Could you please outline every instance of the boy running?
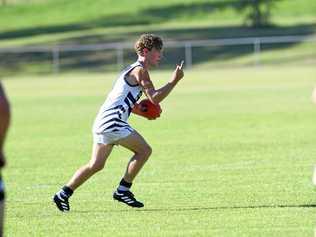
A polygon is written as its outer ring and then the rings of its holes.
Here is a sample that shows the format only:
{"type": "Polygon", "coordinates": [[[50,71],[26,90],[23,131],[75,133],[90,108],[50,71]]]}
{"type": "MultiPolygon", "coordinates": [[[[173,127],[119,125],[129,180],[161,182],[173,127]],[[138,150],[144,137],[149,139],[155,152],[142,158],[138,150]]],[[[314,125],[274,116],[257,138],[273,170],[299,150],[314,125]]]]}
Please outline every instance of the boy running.
{"type": "Polygon", "coordinates": [[[184,76],[182,68],[184,63],[177,65],[170,81],[165,85],[159,89],[155,89],[149,75],[149,69],[153,66],[158,66],[161,59],[162,53],[163,43],[160,37],[150,34],[143,34],[137,41],[135,45],[135,50],[138,56],[137,61],[126,68],[122,71],[113,88],[104,103],[101,107],[93,125],[93,133],[94,141],[91,159],[88,163],[78,169],[66,185],[58,192],[54,195],[53,200],[60,211],[70,211],[69,199],[73,192],[88,179],[97,172],[103,169],[106,161],[112,150],[114,145],[121,145],[134,153],[127,165],[126,171],[113,195],[114,199],[127,205],[133,207],[141,208],[145,205],[136,199],[134,195],[130,190],[133,181],[153,151],[150,146],[140,134],[130,126],[127,122],[130,113],[140,114],[141,109],[137,102],[143,92],[152,103],[159,104],[171,91],[175,86],[184,76]]]}

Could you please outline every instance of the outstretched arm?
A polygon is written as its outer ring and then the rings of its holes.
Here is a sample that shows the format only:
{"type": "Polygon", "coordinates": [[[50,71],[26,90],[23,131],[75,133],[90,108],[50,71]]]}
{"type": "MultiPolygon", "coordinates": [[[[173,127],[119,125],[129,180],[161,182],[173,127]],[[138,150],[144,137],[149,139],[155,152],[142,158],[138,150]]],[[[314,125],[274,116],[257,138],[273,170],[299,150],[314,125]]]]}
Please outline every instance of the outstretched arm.
{"type": "Polygon", "coordinates": [[[167,84],[162,87],[158,89],[155,89],[153,84],[149,76],[148,71],[142,69],[137,72],[136,77],[137,80],[140,85],[145,93],[147,97],[151,102],[155,104],[159,104],[163,99],[165,99],[175,86],[183,77],[184,76],[183,69],[183,62],[182,60],[181,65],[176,65],[176,68],[172,75],[171,79],[167,84]]]}

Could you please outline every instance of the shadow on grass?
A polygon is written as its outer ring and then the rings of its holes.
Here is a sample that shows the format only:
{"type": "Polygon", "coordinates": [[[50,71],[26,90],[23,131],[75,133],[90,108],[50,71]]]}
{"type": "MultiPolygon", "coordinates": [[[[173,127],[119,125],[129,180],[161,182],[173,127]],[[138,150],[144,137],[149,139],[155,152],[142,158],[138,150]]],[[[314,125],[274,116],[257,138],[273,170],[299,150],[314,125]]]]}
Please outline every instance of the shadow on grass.
{"type": "MultiPolygon", "coordinates": [[[[313,34],[316,28],[316,24],[306,24],[293,26],[275,27],[267,29],[253,29],[233,26],[221,27],[187,28],[183,29],[170,29],[162,31],[151,31],[154,33],[160,35],[166,40],[192,40],[240,37],[277,36],[300,34],[307,37],[313,34]]],[[[118,71],[125,65],[135,60],[136,56],[133,49],[124,50],[124,65],[117,65],[117,53],[115,49],[108,50],[69,52],[60,52],[60,72],[90,71],[95,72],[114,71],[118,71]]],[[[52,73],[53,56],[51,51],[46,53],[0,53],[0,57],[7,60],[1,60],[0,64],[1,74],[6,75],[10,75],[22,73],[40,74],[41,73],[52,73]]],[[[194,47],[192,53],[192,58],[194,65],[206,63],[210,65],[220,63],[229,67],[233,66],[234,60],[238,61],[239,57],[251,56],[247,63],[255,64],[251,57],[254,53],[254,45],[250,44],[248,45],[226,46],[194,47]]],[[[100,35],[75,37],[59,42],[61,44],[83,44],[100,43],[118,41],[128,41],[132,43],[142,32],[128,32],[124,34],[107,36],[108,35],[100,35]]],[[[173,69],[175,64],[185,57],[185,48],[166,48],[164,52],[164,57],[160,66],[161,69],[173,69]]],[[[275,52],[276,58],[271,60],[271,64],[276,64],[285,62],[278,50],[290,48],[302,42],[294,43],[270,44],[263,45],[262,52],[275,52]]],[[[307,57],[305,60],[315,60],[315,54],[310,51],[308,55],[294,55],[289,60],[293,62],[300,62],[302,56],[307,57]]]]}
{"type": "MultiPolygon", "coordinates": [[[[176,19],[184,19],[196,16],[198,20],[201,17],[216,11],[222,11],[228,8],[237,10],[239,6],[237,1],[217,1],[215,2],[204,2],[188,4],[180,4],[144,9],[134,14],[118,15],[113,15],[97,19],[92,21],[75,24],[38,27],[0,33],[0,40],[35,36],[45,34],[53,34],[77,31],[84,31],[95,28],[104,28],[120,26],[127,27],[126,33],[108,34],[93,34],[70,37],[66,39],[58,41],[54,43],[66,45],[69,44],[88,44],[114,42],[131,42],[131,45],[139,35],[147,31],[147,26],[157,24],[176,19]],[[143,30],[139,31],[128,31],[128,26],[137,26],[143,26],[143,30]]],[[[155,30],[150,32],[161,36],[165,40],[196,40],[225,38],[248,37],[273,36],[299,35],[309,36],[316,33],[316,24],[300,24],[291,26],[274,26],[266,28],[255,28],[232,26],[210,27],[189,27],[178,29],[173,29],[155,30]]],[[[117,52],[114,50],[102,51],[69,52],[60,54],[60,71],[64,72],[75,71],[95,71],[118,70],[117,61],[117,52]]],[[[1,58],[6,58],[6,60],[1,60],[0,65],[1,73],[6,75],[22,73],[26,71],[45,73],[51,72],[52,68],[52,53],[29,53],[11,54],[0,53],[1,58]]],[[[209,63],[220,61],[234,60],[254,53],[253,45],[247,45],[245,46],[219,46],[194,48],[192,53],[194,64],[209,63]]],[[[165,56],[161,66],[162,69],[169,69],[174,68],[175,63],[184,58],[184,48],[170,48],[165,51],[165,56]]],[[[289,48],[302,42],[267,45],[264,51],[271,51],[289,48]]],[[[124,51],[124,64],[134,61],[136,56],[132,49],[124,51]]]]}
{"type": "MultiPolygon", "coordinates": [[[[0,40],[7,39],[29,37],[45,34],[52,34],[86,30],[96,28],[103,28],[123,26],[131,26],[140,25],[144,26],[152,24],[158,24],[174,20],[185,21],[188,19],[195,19],[200,20],[214,13],[218,13],[228,9],[232,9],[237,12],[240,20],[241,17],[240,10],[244,8],[245,4],[251,6],[253,3],[241,3],[241,1],[231,0],[222,1],[218,0],[219,1],[205,2],[198,2],[178,4],[174,4],[157,7],[150,7],[134,12],[136,13],[115,14],[89,21],[81,22],[75,24],[63,25],[54,25],[42,27],[31,27],[19,30],[8,31],[0,33],[0,40]]],[[[201,36],[200,32],[199,36],[201,36]]]]}
{"type": "Polygon", "coordinates": [[[247,206],[230,206],[210,207],[197,207],[185,208],[165,209],[149,209],[139,210],[142,211],[187,211],[194,211],[213,210],[222,210],[241,209],[266,209],[285,208],[316,208],[316,204],[304,204],[300,205],[267,205],[247,206]]]}
{"type": "Polygon", "coordinates": [[[81,22],[76,24],[47,26],[43,27],[32,27],[20,30],[7,31],[0,33],[0,39],[7,39],[29,37],[45,34],[52,34],[69,32],[104,27],[103,28],[121,26],[144,25],[160,23],[184,16],[201,15],[207,15],[216,11],[220,11],[226,8],[238,7],[238,3],[231,1],[204,2],[187,4],[177,4],[160,7],[152,7],[141,10],[135,13],[125,14],[116,14],[86,22],[81,22]]]}
{"type": "Polygon", "coordinates": [[[245,209],[269,209],[290,208],[316,208],[316,204],[300,204],[296,205],[288,204],[277,204],[275,205],[260,205],[238,206],[229,206],[207,207],[203,207],[171,208],[149,208],[135,209],[113,210],[98,211],[92,210],[88,211],[73,211],[71,212],[78,213],[93,213],[97,212],[101,213],[114,212],[126,212],[135,211],[135,210],[139,212],[170,212],[175,211],[173,212],[192,211],[198,211],[219,210],[224,210],[245,209]]]}

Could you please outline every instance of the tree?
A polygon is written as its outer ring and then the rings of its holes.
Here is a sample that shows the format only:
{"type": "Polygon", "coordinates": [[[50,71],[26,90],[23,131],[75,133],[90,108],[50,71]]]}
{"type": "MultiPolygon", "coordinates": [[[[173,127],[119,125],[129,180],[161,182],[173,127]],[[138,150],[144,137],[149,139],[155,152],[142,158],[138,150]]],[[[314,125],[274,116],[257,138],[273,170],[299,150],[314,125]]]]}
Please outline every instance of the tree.
{"type": "Polygon", "coordinates": [[[246,12],[246,16],[245,23],[253,27],[263,27],[271,25],[270,18],[271,14],[271,9],[275,3],[280,0],[240,0],[240,1],[237,6],[237,10],[240,11],[246,12]]]}

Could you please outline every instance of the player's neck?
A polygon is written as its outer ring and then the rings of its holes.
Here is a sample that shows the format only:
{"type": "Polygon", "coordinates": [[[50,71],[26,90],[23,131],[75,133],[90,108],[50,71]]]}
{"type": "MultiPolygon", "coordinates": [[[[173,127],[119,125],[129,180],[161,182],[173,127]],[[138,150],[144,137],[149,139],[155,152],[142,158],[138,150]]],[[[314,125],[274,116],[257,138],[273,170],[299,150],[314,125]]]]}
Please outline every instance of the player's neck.
{"type": "Polygon", "coordinates": [[[146,57],[140,56],[139,56],[137,61],[141,63],[146,70],[148,70],[150,66],[148,62],[145,58],[146,57]]]}

